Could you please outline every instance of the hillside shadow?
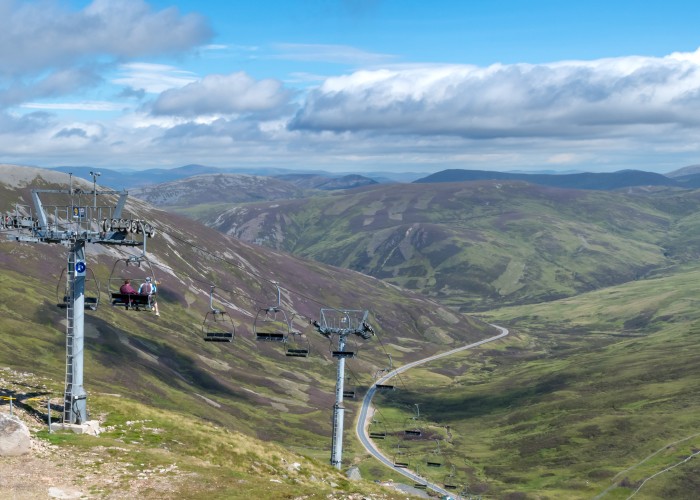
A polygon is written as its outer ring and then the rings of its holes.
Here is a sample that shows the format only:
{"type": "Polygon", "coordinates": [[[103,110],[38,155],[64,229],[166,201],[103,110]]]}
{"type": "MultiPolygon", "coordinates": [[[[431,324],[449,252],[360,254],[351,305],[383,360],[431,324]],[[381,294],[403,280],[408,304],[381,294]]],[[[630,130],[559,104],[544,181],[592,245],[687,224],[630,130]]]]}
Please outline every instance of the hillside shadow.
{"type": "Polygon", "coordinates": [[[386,396],[380,403],[396,407],[407,408],[413,408],[415,404],[420,405],[421,414],[425,413],[426,418],[440,423],[481,417],[515,411],[535,403],[553,393],[565,389],[569,384],[567,375],[557,375],[526,385],[508,388],[502,391],[457,398],[446,396],[444,392],[418,391],[398,387],[395,395],[386,396]]]}
{"type": "Polygon", "coordinates": [[[94,356],[97,363],[118,373],[119,380],[102,381],[108,384],[116,383],[133,391],[138,388],[154,396],[166,396],[155,386],[147,381],[150,375],[166,386],[179,391],[195,392],[201,391],[211,395],[221,395],[235,400],[251,402],[251,398],[235,390],[199,366],[192,355],[183,352],[163,342],[152,340],[137,334],[119,329],[99,318],[92,317],[87,321],[98,333],[98,339],[90,339],[86,344],[94,356]]]}

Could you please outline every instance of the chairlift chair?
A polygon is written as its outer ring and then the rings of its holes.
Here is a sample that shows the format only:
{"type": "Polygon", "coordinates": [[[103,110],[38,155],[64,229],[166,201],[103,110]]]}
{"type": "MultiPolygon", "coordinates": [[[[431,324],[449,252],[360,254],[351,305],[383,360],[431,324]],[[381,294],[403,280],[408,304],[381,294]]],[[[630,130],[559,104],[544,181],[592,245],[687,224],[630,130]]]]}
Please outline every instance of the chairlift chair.
{"type": "Polygon", "coordinates": [[[402,451],[399,444],[397,445],[397,449],[394,455],[394,466],[398,468],[405,468],[409,466],[408,455],[407,451],[402,451]]]}
{"type": "Polygon", "coordinates": [[[445,478],[443,482],[443,487],[448,490],[454,490],[458,489],[458,487],[454,482],[456,469],[454,465],[452,465],[451,468],[451,472],[445,476],[445,478]]]}
{"type": "Polygon", "coordinates": [[[219,309],[213,307],[213,292],[215,287],[211,285],[210,296],[210,309],[205,316],[202,328],[203,339],[208,342],[232,342],[235,335],[235,326],[232,319],[223,308],[219,309]]]}
{"type": "Polygon", "coordinates": [[[373,420],[368,429],[368,433],[370,438],[375,439],[385,439],[387,436],[386,426],[380,421],[373,420]]]}
{"type": "Polygon", "coordinates": [[[293,330],[292,327],[294,315],[293,314],[290,323],[290,334],[287,338],[285,355],[289,357],[309,357],[311,348],[308,336],[299,331],[293,330]]]}
{"type": "MultiPolygon", "coordinates": [[[[84,299],[84,310],[96,311],[99,305],[100,297],[100,284],[91,268],[86,268],[85,288],[84,299]]],[[[64,309],[68,307],[70,296],[69,283],[66,268],[63,268],[59,277],[56,290],[57,307],[64,309]]]]}
{"type": "Polygon", "coordinates": [[[346,376],[346,381],[344,385],[343,396],[343,398],[352,399],[356,398],[356,391],[354,385],[349,384],[346,376]]]}
{"type": "Polygon", "coordinates": [[[281,308],[281,293],[279,285],[275,283],[277,290],[277,304],[272,306],[259,309],[256,315],[253,326],[253,332],[257,341],[276,342],[286,343],[291,331],[289,319],[285,310],[281,308]]]}
{"type": "Polygon", "coordinates": [[[415,416],[407,418],[404,427],[404,437],[418,437],[422,436],[422,431],[419,424],[421,420],[418,404],[415,405],[416,411],[415,416]]]}
{"type": "Polygon", "coordinates": [[[253,329],[256,340],[260,341],[275,342],[286,342],[290,334],[290,330],[286,312],[282,309],[276,306],[259,309],[254,322],[253,329]]]}
{"type": "Polygon", "coordinates": [[[152,310],[152,305],[156,298],[157,292],[150,295],[143,294],[122,294],[119,289],[126,279],[131,280],[132,286],[137,290],[146,281],[145,277],[150,277],[154,284],[156,281],[152,266],[145,254],[137,256],[133,256],[117,259],[114,264],[108,280],[108,288],[113,306],[121,306],[128,310],[152,310]],[[123,267],[119,266],[123,263],[123,267]]]}
{"type": "Polygon", "coordinates": [[[436,439],[436,450],[432,451],[434,456],[429,457],[426,461],[426,466],[436,468],[442,467],[443,463],[442,454],[440,447],[439,440],[436,439]]]}

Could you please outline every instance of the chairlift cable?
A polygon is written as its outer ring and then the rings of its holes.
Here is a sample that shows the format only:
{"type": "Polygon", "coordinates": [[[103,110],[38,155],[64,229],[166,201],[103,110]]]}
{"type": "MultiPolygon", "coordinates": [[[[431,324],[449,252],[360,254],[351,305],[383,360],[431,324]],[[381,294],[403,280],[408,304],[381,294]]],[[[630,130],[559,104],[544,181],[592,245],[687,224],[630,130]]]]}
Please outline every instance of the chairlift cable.
{"type": "MultiPolygon", "coordinates": [[[[257,278],[268,282],[272,284],[276,283],[276,281],[262,276],[247,268],[242,267],[236,263],[230,261],[210,251],[203,249],[195,244],[170,233],[165,233],[169,236],[177,240],[213,257],[257,278]]],[[[313,302],[325,308],[336,310],[341,311],[333,306],[328,306],[322,302],[301,292],[285,287],[285,290],[290,293],[313,302]]],[[[257,302],[257,300],[250,297],[246,297],[255,302],[257,302]]],[[[303,316],[306,319],[311,320],[314,318],[303,316]]],[[[239,292],[225,290],[235,294],[239,292]]]]}

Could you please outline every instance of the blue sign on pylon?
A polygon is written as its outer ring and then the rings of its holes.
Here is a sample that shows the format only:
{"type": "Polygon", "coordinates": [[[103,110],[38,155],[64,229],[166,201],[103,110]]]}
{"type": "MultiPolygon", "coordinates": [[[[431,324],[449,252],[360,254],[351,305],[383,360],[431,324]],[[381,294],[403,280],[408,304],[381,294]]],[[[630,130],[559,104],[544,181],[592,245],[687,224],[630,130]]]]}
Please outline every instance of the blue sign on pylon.
{"type": "Polygon", "coordinates": [[[84,261],[77,261],[75,265],[75,275],[78,276],[85,276],[86,269],[86,265],[84,261]]]}

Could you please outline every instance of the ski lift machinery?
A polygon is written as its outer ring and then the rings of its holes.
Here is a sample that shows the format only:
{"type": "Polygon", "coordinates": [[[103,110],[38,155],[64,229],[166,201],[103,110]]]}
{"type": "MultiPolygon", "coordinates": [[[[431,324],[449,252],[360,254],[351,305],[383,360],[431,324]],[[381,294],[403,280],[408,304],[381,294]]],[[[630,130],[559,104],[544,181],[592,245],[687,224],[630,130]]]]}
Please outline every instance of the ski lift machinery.
{"type": "Polygon", "coordinates": [[[213,307],[213,292],[215,287],[212,285],[210,291],[210,301],[209,305],[210,309],[206,314],[203,323],[202,328],[203,340],[210,342],[232,342],[235,335],[235,326],[232,319],[223,308],[219,309],[213,307]]]}

